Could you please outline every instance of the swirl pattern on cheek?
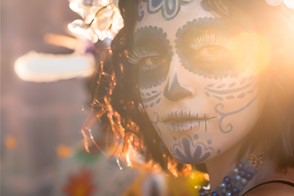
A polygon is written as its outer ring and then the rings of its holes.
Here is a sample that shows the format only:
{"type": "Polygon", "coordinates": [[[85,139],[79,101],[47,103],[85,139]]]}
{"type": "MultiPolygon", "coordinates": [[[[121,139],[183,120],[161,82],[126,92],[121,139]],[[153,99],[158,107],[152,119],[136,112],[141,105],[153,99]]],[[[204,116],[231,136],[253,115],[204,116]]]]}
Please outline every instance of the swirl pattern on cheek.
{"type": "Polygon", "coordinates": [[[212,154],[214,151],[214,149],[204,144],[199,142],[194,144],[192,138],[187,136],[186,136],[182,138],[181,138],[179,143],[176,144],[172,146],[171,151],[172,154],[175,158],[184,163],[201,163],[208,159],[212,154]]]}
{"type": "Polygon", "coordinates": [[[227,133],[231,132],[234,128],[234,127],[231,122],[225,125],[225,124],[224,120],[229,116],[234,115],[241,112],[245,110],[256,100],[257,96],[257,94],[255,97],[250,100],[247,104],[242,107],[239,108],[233,111],[228,112],[224,112],[222,111],[224,108],[224,104],[222,103],[217,104],[215,107],[216,112],[221,116],[219,124],[219,127],[222,133],[227,133]]]}
{"type": "Polygon", "coordinates": [[[239,81],[235,80],[229,83],[210,84],[205,87],[205,94],[209,97],[215,98],[220,101],[215,107],[215,111],[220,117],[219,128],[222,133],[227,133],[231,132],[234,128],[233,124],[229,123],[225,124],[226,117],[240,113],[245,110],[256,100],[257,96],[257,87],[256,78],[252,76],[245,78],[241,78],[239,81]],[[228,100],[230,102],[234,100],[240,101],[245,99],[245,97],[249,99],[241,106],[233,110],[224,112],[227,108],[226,109],[224,101],[228,100]]]}

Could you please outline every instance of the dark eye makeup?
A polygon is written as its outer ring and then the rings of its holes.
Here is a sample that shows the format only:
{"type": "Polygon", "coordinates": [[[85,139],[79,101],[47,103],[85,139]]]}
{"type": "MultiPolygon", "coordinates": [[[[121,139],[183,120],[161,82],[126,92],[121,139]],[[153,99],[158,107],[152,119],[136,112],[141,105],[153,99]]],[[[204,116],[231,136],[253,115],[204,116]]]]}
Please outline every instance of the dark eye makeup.
{"type": "MultiPolygon", "coordinates": [[[[188,22],[181,28],[177,31],[175,43],[176,52],[179,56],[182,66],[193,73],[199,75],[206,77],[213,78],[234,77],[241,73],[244,67],[236,66],[236,61],[234,57],[233,39],[235,34],[237,34],[237,29],[233,29],[230,24],[221,19],[209,18],[200,18],[188,22]]],[[[134,35],[134,43],[133,48],[129,55],[129,62],[139,67],[139,80],[141,88],[150,88],[160,85],[167,77],[171,61],[173,55],[172,48],[168,39],[167,38],[167,33],[162,30],[164,29],[154,26],[145,26],[137,30],[134,35]]]]}
{"type": "Polygon", "coordinates": [[[225,22],[219,19],[209,18],[200,18],[189,22],[180,29],[178,31],[176,35],[176,50],[181,60],[182,65],[187,69],[192,72],[196,74],[201,75],[208,77],[212,77],[216,78],[237,75],[239,70],[235,69],[235,64],[233,60],[232,54],[233,50],[232,45],[232,39],[234,32],[225,22]]]}
{"type": "Polygon", "coordinates": [[[152,26],[147,26],[136,30],[134,38],[134,44],[133,49],[129,55],[129,62],[138,66],[139,66],[139,75],[141,88],[150,88],[158,85],[162,83],[166,79],[168,72],[172,56],[172,50],[166,35],[161,28],[156,27],[152,26]]]}

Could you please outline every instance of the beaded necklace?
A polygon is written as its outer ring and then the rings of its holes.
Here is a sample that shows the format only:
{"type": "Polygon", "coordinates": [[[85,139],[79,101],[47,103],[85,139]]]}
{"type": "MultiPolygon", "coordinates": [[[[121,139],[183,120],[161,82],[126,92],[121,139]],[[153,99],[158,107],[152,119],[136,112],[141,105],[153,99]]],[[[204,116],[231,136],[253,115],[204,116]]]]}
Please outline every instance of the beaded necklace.
{"type": "Polygon", "coordinates": [[[228,175],[224,177],[222,181],[216,189],[212,192],[211,192],[209,184],[207,187],[202,187],[199,191],[199,195],[202,196],[238,196],[244,189],[248,183],[250,181],[251,181],[256,174],[258,170],[263,164],[263,153],[262,153],[257,156],[253,155],[255,154],[250,154],[248,158],[247,159],[245,158],[240,161],[237,165],[228,175]]]}

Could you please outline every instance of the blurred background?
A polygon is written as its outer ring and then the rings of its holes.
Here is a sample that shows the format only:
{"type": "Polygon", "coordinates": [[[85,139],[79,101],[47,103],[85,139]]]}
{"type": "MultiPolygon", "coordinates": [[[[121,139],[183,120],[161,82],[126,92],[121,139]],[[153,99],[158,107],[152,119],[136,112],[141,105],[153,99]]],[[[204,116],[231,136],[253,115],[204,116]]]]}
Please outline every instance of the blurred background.
{"type": "MultiPolygon", "coordinates": [[[[94,69],[94,57],[85,55],[85,51],[93,46],[86,41],[81,41],[70,35],[67,29],[67,24],[80,17],[70,9],[68,0],[1,0],[1,82],[0,107],[1,113],[0,146],[1,150],[0,167],[0,196],[26,196],[69,195],[81,196],[94,195],[159,195],[166,190],[166,183],[171,184],[168,195],[193,195],[197,193],[195,187],[202,180],[202,176],[196,172],[188,177],[172,178],[167,179],[164,174],[151,171],[145,168],[139,169],[130,168],[114,157],[107,157],[99,152],[89,154],[84,152],[82,136],[80,131],[88,113],[85,109],[90,101],[91,74],[94,69]],[[78,54],[76,50],[84,50],[78,54]]],[[[100,47],[96,45],[96,49],[100,47]]]]}
{"type": "Polygon", "coordinates": [[[64,35],[68,35],[67,24],[78,17],[76,14],[69,9],[69,4],[67,0],[1,0],[1,106],[1,157],[0,161],[1,183],[1,196],[26,195],[53,195],[57,175],[57,170],[60,160],[69,156],[73,148],[80,146],[82,138],[80,131],[85,115],[81,108],[89,101],[89,93],[86,86],[88,78],[84,77],[74,77],[61,80],[46,82],[25,81],[19,78],[14,69],[14,64],[17,58],[33,50],[40,53],[59,54],[71,54],[73,50],[63,47],[59,47],[48,43],[43,39],[49,34],[64,35]]]}

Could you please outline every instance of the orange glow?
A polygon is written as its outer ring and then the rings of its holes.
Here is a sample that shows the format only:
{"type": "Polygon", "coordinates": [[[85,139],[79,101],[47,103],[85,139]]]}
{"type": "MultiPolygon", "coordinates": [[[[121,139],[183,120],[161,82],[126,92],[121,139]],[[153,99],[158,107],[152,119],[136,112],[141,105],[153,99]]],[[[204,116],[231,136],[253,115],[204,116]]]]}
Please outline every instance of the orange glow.
{"type": "Polygon", "coordinates": [[[60,145],[59,147],[58,145],[57,152],[58,156],[62,158],[65,158],[71,155],[72,151],[72,150],[71,148],[66,146],[60,145]]]}
{"type": "Polygon", "coordinates": [[[269,45],[265,40],[265,39],[258,34],[253,32],[243,32],[245,33],[241,33],[234,37],[233,42],[233,46],[234,50],[233,55],[234,61],[240,70],[244,69],[245,68],[249,68],[250,74],[255,73],[259,73],[268,65],[270,58],[270,50],[269,45]]]}
{"type": "Polygon", "coordinates": [[[44,41],[49,44],[57,46],[59,46],[74,50],[76,49],[79,43],[78,39],[77,39],[67,36],[52,34],[49,33],[44,36],[44,41]]]}
{"type": "Polygon", "coordinates": [[[5,142],[6,148],[10,150],[13,150],[16,146],[16,139],[14,137],[10,136],[8,136],[7,138],[6,136],[5,142]]]}
{"type": "Polygon", "coordinates": [[[284,3],[288,8],[293,9],[294,9],[294,0],[284,0],[284,3]]]}
{"type": "Polygon", "coordinates": [[[96,188],[95,187],[92,181],[92,176],[90,171],[86,170],[82,170],[79,174],[70,176],[69,181],[65,186],[64,189],[63,189],[67,196],[84,196],[93,195],[93,192],[94,194],[96,188]]]}

